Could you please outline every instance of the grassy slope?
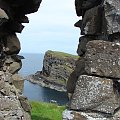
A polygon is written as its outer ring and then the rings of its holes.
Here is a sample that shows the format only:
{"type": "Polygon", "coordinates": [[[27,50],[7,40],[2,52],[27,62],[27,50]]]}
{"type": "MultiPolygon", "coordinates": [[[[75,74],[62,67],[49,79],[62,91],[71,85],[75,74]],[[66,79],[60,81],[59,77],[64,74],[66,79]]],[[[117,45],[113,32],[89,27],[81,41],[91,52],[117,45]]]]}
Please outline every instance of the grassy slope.
{"type": "Polygon", "coordinates": [[[49,103],[45,103],[32,101],[29,103],[31,103],[32,109],[32,120],[62,120],[62,113],[65,108],[64,106],[58,106],[54,104],[49,103]]]}
{"type": "Polygon", "coordinates": [[[80,57],[76,55],[74,55],[67,53],[56,51],[54,51],[48,50],[47,53],[52,54],[54,56],[62,58],[66,58],[69,57],[74,59],[78,59],[80,57]]]}

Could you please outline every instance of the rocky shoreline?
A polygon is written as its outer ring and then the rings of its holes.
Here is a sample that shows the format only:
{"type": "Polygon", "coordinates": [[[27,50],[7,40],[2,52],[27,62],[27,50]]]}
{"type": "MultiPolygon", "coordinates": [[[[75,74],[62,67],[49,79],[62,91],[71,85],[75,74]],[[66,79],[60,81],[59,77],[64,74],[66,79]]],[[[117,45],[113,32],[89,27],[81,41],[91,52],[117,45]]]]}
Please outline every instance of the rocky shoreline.
{"type": "Polygon", "coordinates": [[[34,84],[37,84],[43,87],[45,87],[56,90],[57,91],[64,92],[68,91],[66,89],[66,86],[65,85],[61,85],[54,82],[51,82],[44,78],[40,77],[35,77],[37,78],[36,80],[33,76],[35,75],[30,75],[28,76],[24,79],[34,84]]]}

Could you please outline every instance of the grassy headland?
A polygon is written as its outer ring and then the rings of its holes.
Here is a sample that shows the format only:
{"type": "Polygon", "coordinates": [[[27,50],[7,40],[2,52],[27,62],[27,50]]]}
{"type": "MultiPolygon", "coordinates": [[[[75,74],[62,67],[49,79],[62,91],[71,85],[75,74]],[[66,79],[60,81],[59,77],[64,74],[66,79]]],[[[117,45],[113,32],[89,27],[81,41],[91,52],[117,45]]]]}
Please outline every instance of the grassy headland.
{"type": "Polygon", "coordinates": [[[70,58],[68,57],[72,58],[77,59],[80,57],[76,55],[74,55],[67,53],[56,51],[54,51],[48,50],[47,53],[52,54],[52,55],[57,57],[58,58],[70,58]]]}
{"type": "Polygon", "coordinates": [[[49,103],[45,103],[41,102],[31,101],[30,103],[32,107],[32,120],[62,120],[62,113],[65,109],[65,106],[59,106],[55,104],[49,103]]]}

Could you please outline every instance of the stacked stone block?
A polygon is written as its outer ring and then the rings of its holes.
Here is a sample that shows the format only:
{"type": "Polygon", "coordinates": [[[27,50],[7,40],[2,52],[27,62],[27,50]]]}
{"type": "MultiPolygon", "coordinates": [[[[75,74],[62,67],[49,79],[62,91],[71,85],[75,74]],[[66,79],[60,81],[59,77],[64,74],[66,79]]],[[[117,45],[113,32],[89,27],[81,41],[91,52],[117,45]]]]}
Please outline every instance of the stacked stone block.
{"type": "Polygon", "coordinates": [[[80,37],[77,52],[80,57],[76,63],[76,68],[74,72],[70,76],[67,85],[67,89],[70,99],[68,110],[63,112],[63,120],[120,120],[120,34],[119,30],[120,30],[118,19],[119,21],[119,7],[120,1],[118,0],[112,1],[114,0],[92,0],[94,1],[86,0],[75,0],[76,12],[78,16],[82,16],[82,20],[80,20],[74,25],[80,28],[82,36],[80,37]]]}
{"type": "Polygon", "coordinates": [[[37,11],[42,0],[0,0],[0,120],[31,120],[30,114],[31,108],[31,107],[28,102],[27,98],[23,96],[21,90],[23,86],[23,79],[19,76],[18,71],[21,69],[22,65],[21,59],[23,59],[23,57],[18,55],[19,52],[21,48],[19,39],[17,37],[16,32],[21,33],[24,27],[22,24],[23,23],[28,23],[29,21],[26,15],[27,14],[32,13],[37,11]]]}

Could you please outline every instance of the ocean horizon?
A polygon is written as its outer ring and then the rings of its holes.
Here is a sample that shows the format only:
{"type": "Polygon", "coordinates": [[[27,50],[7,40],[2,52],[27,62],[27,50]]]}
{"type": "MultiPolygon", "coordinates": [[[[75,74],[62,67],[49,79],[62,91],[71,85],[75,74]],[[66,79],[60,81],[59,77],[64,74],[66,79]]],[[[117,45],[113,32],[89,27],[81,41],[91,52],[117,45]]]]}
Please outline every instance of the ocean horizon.
{"type": "Polygon", "coordinates": [[[23,76],[27,76],[31,74],[33,74],[38,71],[41,71],[42,70],[43,62],[44,54],[40,53],[41,54],[37,53],[20,53],[19,55],[23,56],[25,59],[22,59],[22,67],[20,71],[18,72],[23,76]]]}

